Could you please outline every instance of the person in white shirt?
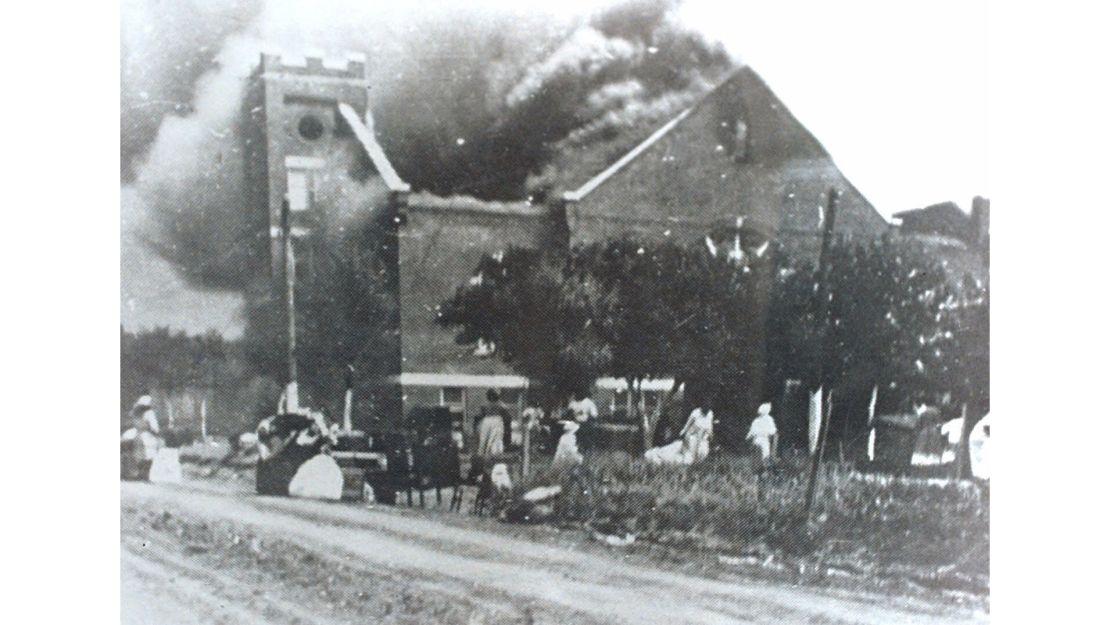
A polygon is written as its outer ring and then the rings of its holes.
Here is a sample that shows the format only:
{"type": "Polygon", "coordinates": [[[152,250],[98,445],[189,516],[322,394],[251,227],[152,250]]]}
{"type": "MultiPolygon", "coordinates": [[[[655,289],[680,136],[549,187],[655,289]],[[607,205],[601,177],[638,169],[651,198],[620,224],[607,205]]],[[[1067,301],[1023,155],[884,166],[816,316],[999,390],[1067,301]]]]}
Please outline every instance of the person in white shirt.
{"type": "Polygon", "coordinates": [[[680,434],[683,443],[681,449],[685,464],[691,464],[703,460],[709,455],[710,441],[712,436],[714,415],[711,410],[699,404],[690,414],[687,421],[680,434]]]}
{"type": "Polygon", "coordinates": [[[574,399],[568,403],[568,408],[572,415],[575,422],[581,425],[597,418],[598,414],[598,410],[596,405],[592,399],[584,392],[575,393],[574,399]]]}
{"type": "Polygon", "coordinates": [[[709,455],[713,429],[714,414],[710,409],[699,403],[691,413],[680,433],[679,439],[668,444],[651,448],[645,452],[644,457],[649,463],[665,465],[690,465],[703,460],[709,455]]]}
{"type": "Polygon", "coordinates": [[[135,421],[136,428],[141,429],[145,429],[157,436],[160,432],[160,428],[153,407],[152,397],[149,395],[144,395],[137,400],[132,409],[132,417],[135,421]]]}
{"type": "Polygon", "coordinates": [[[122,433],[121,441],[127,443],[131,457],[130,461],[137,467],[137,476],[141,479],[149,479],[151,465],[161,446],[161,441],[158,435],[160,431],[159,425],[153,409],[153,403],[150,395],[144,395],[137,400],[130,411],[132,427],[122,433]]]}
{"type": "Polygon", "coordinates": [[[777,453],[777,428],[771,413],[771,403],[762,403],[759,408],[758,415],[752,424],[746,438],[758,448],[763,462],[769,461],[777,453]]]}

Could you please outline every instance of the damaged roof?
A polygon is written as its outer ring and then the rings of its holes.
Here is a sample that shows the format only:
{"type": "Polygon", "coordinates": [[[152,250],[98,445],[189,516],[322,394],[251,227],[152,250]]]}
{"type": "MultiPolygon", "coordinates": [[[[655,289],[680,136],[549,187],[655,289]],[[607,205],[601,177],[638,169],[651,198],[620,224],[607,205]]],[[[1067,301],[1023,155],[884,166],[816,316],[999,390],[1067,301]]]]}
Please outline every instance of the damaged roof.
{"type": "Polygon", "coordinates": [[[373,120],[371,112],[367,109],[365,125],[352,107],[344,102],[339,102],[338,108],[341,115],[354,132],[359,142],[369,157],[382,179],[390,190],[399,193],[411,191],[411,186],[403,181],[393,167],[383,149],[377,140],[373,130],[373,120]]]}

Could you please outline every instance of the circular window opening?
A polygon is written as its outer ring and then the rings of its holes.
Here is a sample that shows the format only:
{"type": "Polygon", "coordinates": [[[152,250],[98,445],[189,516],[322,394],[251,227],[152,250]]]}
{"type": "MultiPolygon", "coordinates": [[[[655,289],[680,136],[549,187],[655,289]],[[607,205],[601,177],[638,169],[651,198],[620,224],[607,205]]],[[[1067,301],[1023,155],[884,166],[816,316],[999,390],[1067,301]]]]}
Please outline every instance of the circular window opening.
{"type": "Polygon", "coordinates": [[[306,115],[300,119],[297,127],[299,135],[306,140],[311,141],[315,141],[323,136],[325,129],[323,122],[317,117],[310,115],[306,115]]]}

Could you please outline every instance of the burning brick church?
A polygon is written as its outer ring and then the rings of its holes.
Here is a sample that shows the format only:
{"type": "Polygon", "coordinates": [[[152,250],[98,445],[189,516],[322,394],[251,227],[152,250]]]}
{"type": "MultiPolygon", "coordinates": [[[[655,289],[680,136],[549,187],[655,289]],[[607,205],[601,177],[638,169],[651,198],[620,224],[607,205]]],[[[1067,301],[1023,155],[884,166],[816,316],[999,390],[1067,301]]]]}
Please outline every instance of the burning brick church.
{"type": "MultiPolygon", "coordinates": [[[[391,130],[373,126],[364,61],[355,57],[337,63],[311,58],[294,61],[263,53],[244,101],[247,181],[251,190],[249,209],[269,238],[258,271],[260,288],[283,289],[294,272],[303,277],[316,245],[325,245],[329,233],[354,215],[371,216],[386,226],[380,252],[391,270],[385,278],[398,303],[399,353],[381,355],[395,360],[390,382],[399,388],[405,412],[416,406],[449,406],[471,419],[487,388],[498,388],[509,403],[520,405],[529,382],[492,355],[488,346],[456,345],[453,332],[435,324],[436,307],[470,279],[481,257],[514,246],[544,247],[580,244],[622,235],[693,240],[729,236],[741,228],[747,236],[778,241],[788,253],[815,258],[820,245],[820,207],[829,188],[840,190],[836,233],[852,237],[876,237],[887,231],[887,223],[841,173],[818,141],[797,121],[753,70],[744,66],[664,124],[646,133],[635,147],[586,179],[555,187],[541,202],[490,202],[464,197],[443,198],[416,192],[398,175],[378,140],[391,130]]],[[[622,381],[598,380],[600,410],[618,410],[629,398],[622,381]]],[[[664,381],[644,387],[643,399],[650,404],[671,385],[664,381]]]]}

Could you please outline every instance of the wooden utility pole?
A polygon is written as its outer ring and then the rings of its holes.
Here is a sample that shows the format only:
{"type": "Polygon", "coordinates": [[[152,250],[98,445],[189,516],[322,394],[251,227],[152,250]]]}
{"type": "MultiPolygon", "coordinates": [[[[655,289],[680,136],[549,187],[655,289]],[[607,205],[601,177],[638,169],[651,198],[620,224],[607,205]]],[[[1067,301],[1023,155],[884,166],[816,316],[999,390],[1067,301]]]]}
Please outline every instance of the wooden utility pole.
{"type": "Polygon", "coordinates": [[[817,271],[817,319],[820,329],[818,341],[817,382],[822,391],[821,395],[822,405],[820,410],[817,446],[812,457],[804,511],[807,521],[811,512],[816,491],[816,485],[827,436],[828,425],[831,415],[831,389],[824,389],[824,362],[827,356],[829,277],[829,254],[835,225],[836,207],[838,196],[836,189],[830,188],[827,197],[827,206],[824,216],[824,227],[817,271]]]}
{"type": "Polygon", "coordinates": [[[353,365],[348,364],[346,368],[346,386],[344,398],[343,427],[343,432],[351,432],[353,429],[352,419],[353,403],[353,387],[354,369],[353,365]]]}
{"type": "Polygon", "coordinates": [[[531,425],[527,419],[525,419],[522,435],[522,468],[521,466],[522,479],[528,479],[530,472],[530,465],[531,425]]]}
{"type": "Polygon", "coordinates": [[[292,228],[290,211],[287,202],[284,213],[285,264],[287,336],[288,384],[286,388],[286,411],[295,412],[299,410],[299,390],[297,386],[295,298],[296,269],[294,251],[294,239],[292,228]]]}

